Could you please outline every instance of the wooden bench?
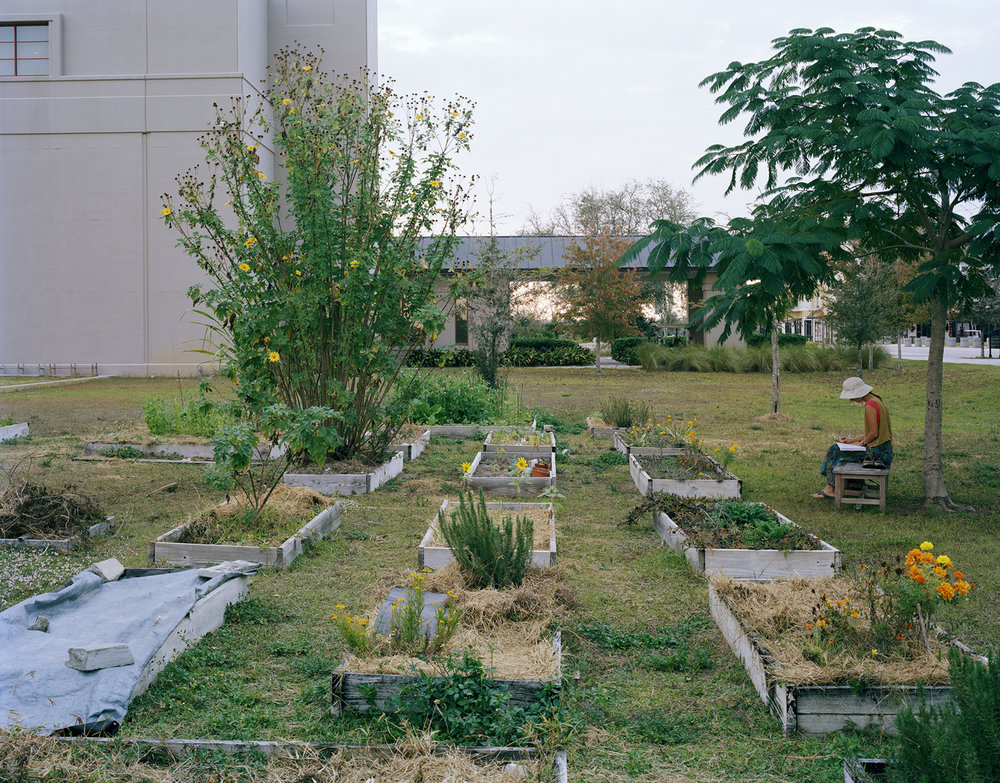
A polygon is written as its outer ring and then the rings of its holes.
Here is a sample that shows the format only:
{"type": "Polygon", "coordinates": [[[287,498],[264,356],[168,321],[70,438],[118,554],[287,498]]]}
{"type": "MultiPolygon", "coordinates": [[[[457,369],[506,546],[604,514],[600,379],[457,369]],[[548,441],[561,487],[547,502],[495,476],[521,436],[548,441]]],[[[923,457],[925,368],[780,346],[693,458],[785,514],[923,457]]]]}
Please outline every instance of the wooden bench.
{"type": "Polygon", "coordinates": [[[889,468],[863,468],[860,463],[843,463],[834,467],[834,508],[839,511],[842,502],[853,503],[857,506],[864,505],[879,505],[881,513],[885,513],[889,472],[889,468]],[[878,481],[878,498],[867,498],[863,489],[857,497],[844,495],[847,480],[878,481]]]}

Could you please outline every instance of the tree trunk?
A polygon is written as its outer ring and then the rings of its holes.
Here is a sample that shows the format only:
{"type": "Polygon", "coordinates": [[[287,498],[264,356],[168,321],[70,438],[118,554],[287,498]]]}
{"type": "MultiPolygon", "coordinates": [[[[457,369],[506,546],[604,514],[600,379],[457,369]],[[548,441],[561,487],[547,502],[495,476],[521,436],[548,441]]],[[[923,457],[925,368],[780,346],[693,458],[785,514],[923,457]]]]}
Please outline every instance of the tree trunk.
{"type": "Polygon", "coordinates": [[[902,336],[897,332],[896,338],[897,340],[897,371],[900,375],[902,373],[903,365],[902,367],[901,344],[902,336]]]}
{"type": "Polygon", "coordinates": [[[931,327],[931,339],[928,357],[926,388],[926,398],[923,463],[924,505],[936,505],[948,508],[953,507],[946,490],[943,472],[942,416],[943,412],[943,356],[947,310],[945,294],[941,291],[933,299],[931,327]]]}
{"type": "Polygon", "coordinates": [[[780,369],[779,346],[777,327],[772,327],[771,338],[772,372],[772,390],[771,413],[777,415],[780,411],[780,369]]]}
{"type": "Polygon", "coordinates": [[[868,367],[870,373],[874,370],[874,350],[875,346],[873,342],[869,344],[868,361],[868,367]]]}
{"type": "Polygon", "coordinates": [[[595,360],[596,372],[601,373],[601,341],[599,337],[595,337],[595,360]]]}
{"type": "Polygon", "coordinates": [[[863,345],[859,343],[857,346],[857,348],[858,377],[863,377],[863,345]]]}

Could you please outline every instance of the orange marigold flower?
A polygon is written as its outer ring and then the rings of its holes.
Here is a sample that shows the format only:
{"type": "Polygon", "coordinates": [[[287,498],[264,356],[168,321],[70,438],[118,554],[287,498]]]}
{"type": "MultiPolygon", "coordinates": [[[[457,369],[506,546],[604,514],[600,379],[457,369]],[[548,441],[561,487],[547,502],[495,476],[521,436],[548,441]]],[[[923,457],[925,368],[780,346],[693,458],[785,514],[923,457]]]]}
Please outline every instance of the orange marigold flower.
{"type": "Polygon", "coordinates": [[[953,573],[954,577],[959,580],[964,579],[964,573],[958,570],[954,570],[953,573]]]}
{"type": "Polygon", "coordinates": [[[947,574],[946,570],[940,566],[935,566],[932,570],[933,574],[940,579],[946,578],[947,574]]]}
{"type": "Polygon", "coordinates": [[[953,599],[955,595],[955,591],[949,583],[945,582],[937,586],[937,591],[941,596],[943,600],[948,601],[953,599]]]}
{"type": "Polygon", "coordinates": [[[923,572],[915,568],[911,568],[908,574],[909,578],[916,583],[921,584],[925,582],[926,580],[923,572]]]}
{"type": "Polygon", "coordinates": [[[823,619],[821,619],[817,621],[816,625],[818,628],[822,628],[826,625],[826,621],[823,619]]]}
{"type": "Polygon", "coordinates": [[[956,593],[963,596],[968,594],[970,587],[969,583],[963,580],[959,580],[954,583],[953,588],[956,593]]]}
{"type": "Polygon", "coordinates": [[[935,564],[935,558],[932,554],[928,553],[921,553],[919,560],[921,564],[930,565],[935,564]]]}
{"type": "Polygon", "coordinates": [[[896,637],[894,638],[898,641],[903,641],[904,637],[902,633],[897,633],[896,637]]]}

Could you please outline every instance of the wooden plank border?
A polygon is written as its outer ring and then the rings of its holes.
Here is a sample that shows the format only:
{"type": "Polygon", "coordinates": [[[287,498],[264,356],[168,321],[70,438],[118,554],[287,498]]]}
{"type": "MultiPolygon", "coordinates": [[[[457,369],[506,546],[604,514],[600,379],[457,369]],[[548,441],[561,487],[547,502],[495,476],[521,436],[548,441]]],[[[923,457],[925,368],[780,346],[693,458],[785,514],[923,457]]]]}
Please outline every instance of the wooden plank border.
{"type": "Polygon", "coordinates": [[[346,495],[365,494],[373,491],[402,472],[404,461],[403,451],[397,451],[388,461],[368,472],[359,474],[339,474],[285,473],[283,483],[290,486],[306,487],[327,495],[346,495]]]}
{"type": "Polygon", "coordinates": [[[17,423],[0,427],[0,442],[6,442],[15,440],[22,437],[28,437],[30,433],[29,423],[17,423]]]}
{"type": "Polygon", "coordinates": [[[186,530],[188,523],[181,524],[159,537],[149,545],[148,564],[165,563],[187,566],[209,566],[229,560],[243,560],[261,564],[265,567],[285,569],[304,551],[305,542],[324,538],[339,527],[341,520],[341,506],[339,501],[320,512],[297,532],[278,547],[255,547],[251,546],[184,543],[178,542],[186,530]]]}
{"type": "Polygon", "coordinates": [[[630,474],[637,489],[645,496],[650,496],[656,493],[664,492],[678,496],[720,499],[740,499],[742,490],[742,481],[720,465],[711,457],[705,454],[700,455],[712,463],[723,478],[717,479],[694,479],[686,480],[664,479],[654,479],[645,471],[633,450],[629,457],[630,474]]]}
{"type": "MultiPolygon", "coordinates": [[[[79,537],[63,539],[32,539],[25,537],[14,539],[0,539],[0,547],[52,549],[65,552],[72,551],[79,543],[79,537]]],[[[87,537],[92,538],[109,534],[113,529],[115,522],[115,516],[107,516],[104,522],[95,523],[89,527],[87,537]]]]}
{"type": "Polygon", "coordinates": [[[506,430],[500,429],[487,432],[482,451],[486,453],[496,452],[524,456],[530,458],[547,458],[555,454],[556,450],[555,432],[550,430],[542,433],[539,437],[540,441],[547,440],[547,443],[541,442],[537,445],[530,445],[514,444],[510,445],[493,443],[493,438],[506,430]]]}
{"type": "Polygon", "coordinates": [[[517,497],[522,496],[536,496],[550,486],[555,486],[557,476],[556,455],[552,453],[550,475],[546,477],[522,477],[517,481],[511,476],[474,476],[476,471],[482,462],[495,460],[501,456],[497,451],[488,453],[480,451],[472,462],[469,470],[463,477],[463,486],[474,490],[479,489],[489,494],[517,497]]]}
{"type": "Polygon", "coordinates": [[[779,665],[769,654],[762,639],[744,627],[710,582],[709,587],[710,612],[726,642],[744,665],[756,690],[773,715],[777,718],[786,734],[797,732],[807,736],[823,736],[846,727],[864,728],[871,727],[891,735],[896,734],[895,716],[903,704],[914,706],[923,701],[929,704],[940,704],[951,700],[951,686],[869,685],[861,689],[846,685],[798,685],[783,681],[779,665]]]}

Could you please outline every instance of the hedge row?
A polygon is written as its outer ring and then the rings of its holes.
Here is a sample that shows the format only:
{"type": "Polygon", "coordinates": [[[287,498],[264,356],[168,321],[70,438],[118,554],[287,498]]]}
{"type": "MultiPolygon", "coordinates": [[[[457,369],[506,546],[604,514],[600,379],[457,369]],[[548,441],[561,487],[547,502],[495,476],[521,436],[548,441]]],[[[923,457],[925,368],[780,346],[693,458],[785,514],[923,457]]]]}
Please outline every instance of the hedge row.
{"type": "MultiPolygon", "coordinates": [[[[595,361],[593,352],[570,341],[554,341],[567,344],[550,347],[544,350],[520,345],[513,345],[501,355],[501,364],[505,366],[525,367],[542,366],[569,366],[590,365],[595,361]]],[[[412,350],[407,362],[408,366],[423,367],[471,367],[475,365],[474,353],[465,348],[451,348],[447,349],[426,348],[412,350]]]]}
{"type": "MultiPolygon", "coordinates": [[[[778,341],[779,347],[805,345],[808,341],[806,335],[796,334],[778,333],[778,341]]],[[[771,342],[771,335],[759,334],[753,334],[746,339],[746,342],[749,347],[756,347],[764,345],[770,346],[771,342]]]]}

